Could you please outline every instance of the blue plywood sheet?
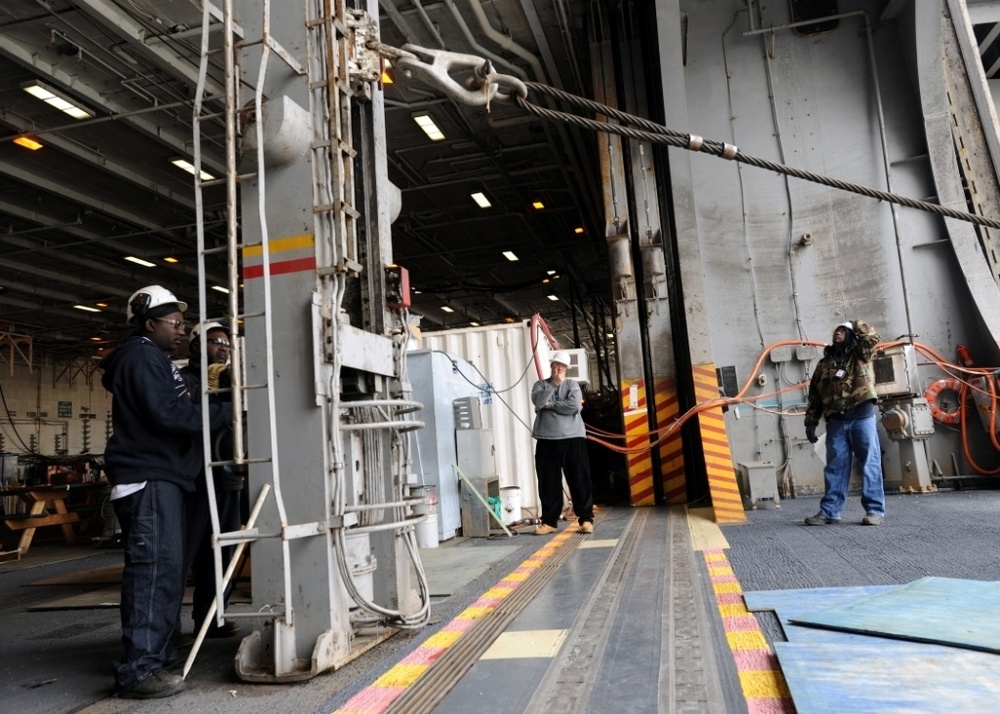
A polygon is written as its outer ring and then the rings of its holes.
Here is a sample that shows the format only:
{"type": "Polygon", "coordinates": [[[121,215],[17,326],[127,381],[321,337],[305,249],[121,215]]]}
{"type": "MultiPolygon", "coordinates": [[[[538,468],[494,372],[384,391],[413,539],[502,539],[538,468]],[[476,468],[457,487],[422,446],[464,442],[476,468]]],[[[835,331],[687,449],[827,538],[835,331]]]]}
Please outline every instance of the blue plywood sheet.
{"type": "Polygon", "coordinates": [[[866,638],[867,643],[853,642],[834,645],[824,644],[775,643],[774,647],[798,714],[832,714],[877,712],[881,714],[916,714],[1000,711],[1000,655],[922,643],[866,638]]]}
{"type": "Polygon", "coordinates": [[[778,618],[783,629],[786,639],[791,642],[829,643],[849,641],[866,637],[861,635],[807,626],[798,626],[791,623],[792,619],[817,611],[885,592],[900,587],[895,585],[887,586],[882,585],[832,588],[794,589],[767,591],[753,591],[744,593],[744,599],[747,609],[751,611],[773,610],[778,618]]]}
{"type": "Polygon", "coordinates": [[[938,643],[992,652],[1000,652],[1000,610],[995,606],[1000,600],[1000,582],[994,582],[930,577],[888,591],[809,613],[803,612],[789,619],[792,623],[916,641],[938,643]]]}

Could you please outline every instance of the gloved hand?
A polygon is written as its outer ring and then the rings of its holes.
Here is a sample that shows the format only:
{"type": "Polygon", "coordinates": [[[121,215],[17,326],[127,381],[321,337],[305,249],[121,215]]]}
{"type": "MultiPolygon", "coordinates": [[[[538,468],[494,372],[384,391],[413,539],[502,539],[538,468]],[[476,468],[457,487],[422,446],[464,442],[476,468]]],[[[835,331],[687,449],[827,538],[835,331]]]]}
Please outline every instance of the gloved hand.
{"type": "Polygon", "coordinates": [[[208,385],[210,389],[218,389],[224,373],[229,369],[229,364],[209,364],[207,368],[208,385]]]}
{"type": "Polygon", "coordinates": [[[818,442],[818,437],[816,434],[816,425],[808,425],[805,427],[806,437],[809,442],[814,444],[818,442]]]}

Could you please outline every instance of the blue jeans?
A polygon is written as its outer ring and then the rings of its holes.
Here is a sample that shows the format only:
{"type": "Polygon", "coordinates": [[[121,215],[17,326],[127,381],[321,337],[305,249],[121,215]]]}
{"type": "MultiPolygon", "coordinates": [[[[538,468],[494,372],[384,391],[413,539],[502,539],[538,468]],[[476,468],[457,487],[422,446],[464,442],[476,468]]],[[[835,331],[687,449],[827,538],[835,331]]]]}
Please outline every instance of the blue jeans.
{"type": "Polygon", "coordinates": [[[179,617],[183,596],[185,575],[183,571],[185,516],[183,490],[176,485],[162,481],[149,481],[140,491],[112,501],[125,543],[125,566],[123,570],[120,611],[121,617],[123,653],[121,661],[115,663],[116,689],[125,690],[145,679],[152,670],[163,666],[171,650],[170,640],[179,617]]]}
{"type": "Polygon", "coordinates": [[[861,501],[866,513],[885,516],[885,509],[881,462],[881,449],[876,427],[876,415],[850,420],[828,420],[826,424],[826,466],[824,470],[825,493],[821,501],[820,511],[826,518],[840,519],[847,499],[853,459],[858,458],[862,473],[862,494],[861,501]]]}

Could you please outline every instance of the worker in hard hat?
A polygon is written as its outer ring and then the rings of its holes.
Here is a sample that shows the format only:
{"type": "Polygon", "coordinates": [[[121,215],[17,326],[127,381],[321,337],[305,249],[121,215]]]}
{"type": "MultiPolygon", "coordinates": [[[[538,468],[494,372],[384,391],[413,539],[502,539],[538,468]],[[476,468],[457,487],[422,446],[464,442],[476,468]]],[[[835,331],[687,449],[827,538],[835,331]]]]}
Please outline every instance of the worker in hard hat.
{"type": "Polygon", "coordinates": [[[171,696],[184,689],[184,678],[167,670],[172,652],[171,640],[181,609],[184,586],[184,494],[195,489],[195,478],[201,468],[203,416],[214,430],[231,421],[231,407],[223,404],[210,405],[207,415],[189,398],[186,384],[168,355],[177,349],[185,334],[184,313],[188,306],[168,289],[153,284],[134,292],[125,310],[132,333],[101,362],[103,386],[112,393],[112,433],[105,450],[105,468],[112,487],[111,502],[122,530],[125,548],[120,604],[123,654],[115,666],[115,695],[123,698],[148,699],[171,696]]]}
{"type": "MultiPolygon", "coordinates": [[[[187,536],[185,556],[194,584],[192,607],[195,634],[199,631],[216,597],[214,555],[210,514],[209,493],[203,469],[197,480],[197,489],[187,497],[187,536]]],[[[207,383],[210,389],[232,386],[228,376],[231,342],[230,329],[221,323],[213,321],[193,326],[189,334],[189,363],[180,370],[193,400],[200,402],[202,390],[201,357],[203,350],[207,361],[207,383]]],[[[240,500],[244,477],[230,465],[213,468],[214,494],[221,533],[237,531],[241,528],[240,500]]],[[[233,458],[231,424],[212,434],[212,457],[214,461],[229,461],[233,458]]],[[[240,628],[235,622],[229,621],[220,626],[212,623],[205,635],[212,638],[230,637],[239,634],[240,628]]],[[[209,402],[232,402],[232,393],[224,391],[209,395],[209,402]]],[[[223,558],[222,569],[226,569],[234,551],[234,545],[222,549],[223,558]]],[[[224,603],[228,602],[233,584],[232,579],[224,592],[224,603]]],[[[187,644],[186,636],[175,639],[178,644],[187,644]]]]}
{"type": "Polygon", "coordinates": [[[562,479],[565,475],[581,534],[593,533],[593,499],[585,427],[582,417],[583,396],[579,383],[567,377],[570,361],[567,352],[560,350],[552,354],[550,360],[551,377],[534,383],[531,395],[536,414],[532,434],[536,441],[535,462],[539,496],[541,504],[541,522],[534,531],[537,536],[556,532],[563,507],[562,479]]]}

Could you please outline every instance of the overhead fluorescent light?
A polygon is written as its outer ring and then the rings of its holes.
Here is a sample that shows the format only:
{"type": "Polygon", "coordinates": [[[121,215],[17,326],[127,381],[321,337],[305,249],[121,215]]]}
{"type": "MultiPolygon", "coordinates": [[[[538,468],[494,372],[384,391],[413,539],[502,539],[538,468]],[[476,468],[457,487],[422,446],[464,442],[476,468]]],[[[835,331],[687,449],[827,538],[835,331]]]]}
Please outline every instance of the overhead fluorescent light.
{"type": "Polygon", "coordinates": [[[511,251],[503,251],[502,255],[510,261],[514,262],[519,260],[518,256],[511,251]]]}
{"type": "Polygon", "coordinates": [[[468,324],[470,324],[470,326],[476,327],[480,326],[480,323],[476,321],[472,321],[468,324]]]}
{"type": "Polygon", "coordinates": [[[178,263],[179,261],[177,258],[170,256],[166,257],[163,258],[164,262],[171,263],[178,263]]]}
{"type": "Polygon", "coordinates": [[[540,201],[535,201],[531,204],[534,209],[539,210],[545,209],[544,208],[544,204],[540,201]]]}
{"type": "Polygon", "coordinates": [[[104,339],[100,336],[94,336],[89,339],[92,341],[98,342],[103,340],[104,339]]]}
{"type": "Polygon", "coordinates": [[[547,273],[550,276],[556,275],[558,271],[554,270],[548,270],[547,273]]]}
{"type": "Polygon", "coordinates": [[[99,309],[92,307],[78,304],[73,306],[75,308],[84,311],[96,313],[102,312],[99,309]]]}
{"type": "Polygon", "coordinates": [[[490,202],[482,192],[479,192],[471,194],[472,199],[482,208],[488,208],[492,205],[490,202]]]}
{"type": "Polygon", "coordinates": [[[95,117],[94,113],[80,106],[68,97],[57,90],[36,80],[21,84],[21,88],[33,96],[62,111],[72,117],[78,119],[89,119],[95,117]]]}
{"type": "MultiPolygon", "coordinates": [[[[176,158],[171,160],[171,163],[177,167],[195,176],[195,169],[194,165],[185,159],[181,158],[176,158]]],[[[215,177],[203,170],[200,173],[200,179],[203,181],[213,180],[215,177]]]]}
{"type": "Polygon", "coordinates": [[[452,313],[455,311],[450,307],[446,305],[441,307],[441,310],[448,313],[452,313]]]}
{"type": "Polygon", "coordinates": [[[101,308],[105,308],[109,307],[108,303],[102,302],[99,302],[95,303],[96,306],[101,308]]]}
{"type": "Polygon", "coordinates": [[[551,295],[547,295],[547,298],[552,301],[557,301],[559,300],[558,296],[557,296],[553,294],[549,294],[551,295]]]}
{"type": "Polygon", "coordinates": [[[12,142],[33,151],[43,148],[43,144],[26,136],[22,136],[14,138],[12,142]]]}
{"type": "Polygon", "coordinates": [[[155,263],[150,262],[137,257],[131,256],[126,256],[125,260],[139,265],[145,267],[155,267],[155,263]]]}
{"type": "Polygon", "coordinates": [[[212,289],[226,294],[229,294],[229,289],[225,287],[217,285],[215,285],[211,286],[212,289]]]}
{"type": "Polygon", "coordinates": [[[432,141],[440,141],[445,139],[446,137],[428,113],[413,114],[413,119],[417,124],[432,141]]]}
{"type": "Polygon", "coordinates": [[[577,234],[583,234],[584,232],[584,228],[582,227],[578,227],[574,228],[574,233],[577,234]]]}

